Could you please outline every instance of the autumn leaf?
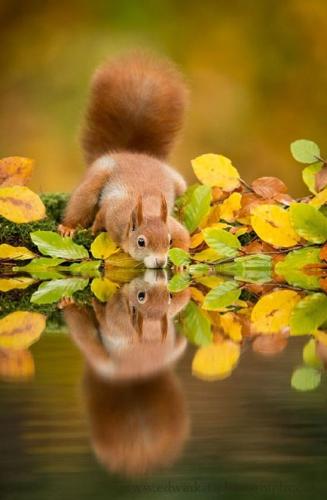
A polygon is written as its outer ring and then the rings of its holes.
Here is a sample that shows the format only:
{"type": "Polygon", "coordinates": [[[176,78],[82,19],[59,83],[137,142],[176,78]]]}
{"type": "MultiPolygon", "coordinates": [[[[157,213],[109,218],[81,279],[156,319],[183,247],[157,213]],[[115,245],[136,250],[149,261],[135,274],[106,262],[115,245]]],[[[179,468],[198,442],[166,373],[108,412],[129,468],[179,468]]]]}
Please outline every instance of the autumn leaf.
{"type": "Polygon", "coordinates": [[[187,265],[190,261],[190,256],[187,252],[182,249],[178,248],[171,248],[168,253],[169,258],[172,263],[176,266],[182,266],[187,265]]]}
{"type": "Polygon", "coordinates": [[[316,208],[307,204],[301,203],[293,203],[290,208],[289,211],[291,223],[294,229],[299,236],[312,243],[324,243],[327,239],[327,218],[316,208]]]}
{"type": "Polygon", "coordinates": [[[84,290],[88,284],[89,280],[84,278],[76,277],[71,278],[61,279],[56,279],[49,281],[44,282],[39,286],[37,291],[33,293],[31,298],[31,302],[35,304],[48,304],[58,302],[61,298],[66,297],[72,297],[75,292],[80,290],[84,290]]]}
{"type": "Polygon", "coordinates": [[[291,335],[304,335],[314,333],[327,319],[327,296],[323,293],[315,293],[307,296],[297,303],[292,313],[290,321],[291,331],[291,335]]]}
{"type": "Polygon", "coordinates": [[[276,247],[284,247],[288,248],[297,244],[300,238],[296,233],[291,224],[289,211],[275,205],[266,204],[268,205],[260,205],[255,207],[252,213],[251,220],[251,224],[254,230],[262,240],[276,247]]]}
{"type": "Polygon", "coordinates": [[[105,260],[113,254],[119,251],[119,247],[116,244],[110,237],[107,232],[102,232],[95,238],[91,245],[90,250],[94,258],[105,260]]]}
{"type": "Polygon", "coordinates": [[[32,355],[29,351],[24,349],[20,350],[0,349],[0,379],[8,381],[22,381],[31,379],[34,375],[35,371],[35,367],[34,360],[32,355]]]}
{"type": "Polygon", "coordinates": [[[28,287],[36,281],[32,278],[26,277],[9,277],[7,278],[0,278],[0,292],[6,292],[10,291],[14,289],[24,289],[28,287]]]}
{"type": "Polygon", "coordinates": [[[0,187],[11,186],[25,185],[29,182],[34,166],[34,161],[28,158],[16,156],[4,158],[0,160],[0,187]]]}
{"type": "Polygon", "coordinates": [[[128,254],[122,251],[120,251],[116,253],[111,255],[105,260],[106,268],[108,268],[111,266],[115,267],[132,268],[136,268],[134,267],[140,266],[140,262],[134,259],[128,254]]]}
{"type": "Polygon", "coordinates": [[[288,253],[286,257],[275,265],[275,273],[286,280],[290,285],[312,290],[319,288],[319,282],[317,276],[309,275],[306,270],[307,266],[312,265],[320,264],[319,253],[319,248],[309,247],[311,248],[304,248],[292,251],[293,252],[288,253]]]}
{"type": "Polygon", "coordinates": [[[304,168],[302,172],[302,178],[304,182],[310,191],[311,193],[316,194],[317,192],[316,179],[317,175],[322,168],[324,163],[320,162],[316,162],[304,168]]]}
{"type": "Polygon", "coordinates": [[[194,356],[192,364],[192,374],[199,378],[208,381],[221,380],[226,378],[230,375],[237,364],[240,356],[240,345],[229,340],[224,340],[224,341],[199,348],[194,356]]]}
{"type": "Polygon", "coordinates": [[[265,356],[272,356],[277,354],[283,351],[287,345],[287,338],[280,334],[269,335],[268,333],[264,335],[260,335],[256,337],[252,343],[252,350],[255,352],[265,356]]]}
{"type": "Polygon", "coordinates": [[[119,287],[117,283],[113,282],[107,278],[94,278],[91,284],[91,290],[97,299],[102,302],[106,302],[115,294],[119,287]]]}
{"type": "Polygon", "coordinates": [[[241,208],[241,203],[242,197],[241,193],[235,192],[228,197],[228,198],[224,200],[220,207],[220,218],[228,222],[234,222],[236,219],[241,208]]]}
{"type": "Polygon", "coordinates": [[[309,205],[319,208],[327,203],[327,188],[326,188],[323,190],[314,197],[309,201],[309,205]]]}
{"type": "Polygon", "coordinates": [[[7,260],[26,260],[33,259],[34,256],[35,258],[35,254],[27,248],[19,246],[14,246],[7,244],[3,243],[5,244],[0,244],[0,259],[7,260]]]}
{"type": "Polygon", "coordinates": [[[322,368],[323,364],[321,360],[318,356],[316,350],[316,340],[312,337],[305,345],[303,349],[303,353],[302,354],[304,363],[308,366],[316,368],[322,368]]]}
{"type": "Polygon", "coordinates": [[[277,195],[283,193],[287,193],[287,188],[285,184],[279,178],[275,177],[260,177],[253,181],[251,185],[252,188],[255,193],[265,199],[273,198],[277,195]]]}
{"type": "Polygon", "coordinates": [[[325,188],[327,184],[327,166],[325,163],[322,168],[317,172],[315,180],[315,185],[316,189],[318,192],[325,188]]]}
{"type": "Polygon", "coordinates": [[[62,236],[56,232],[48,231],[35,231],[30,234],[31,239],[41,253],[48,256],[61,258],[69,260],[81,260],[89,257],[89,254],[86,248],[73,242],[71,238],[62,236]]]}
{"type": "Polygon", "coordinates": [[[262,296],[253,308],[251,318],[253,329],[257,332],[263,334],[269,334],[278,333],[284,328],[289,326],[290,318],[292,312],[295,306],[300,299],[300,297],[297,292],[290,290],[278,290],[262,296]]]}
{"type": "Polygon", "coordinates": [[[38,340],[46,325],[46,318],[44,315],[34,312],[20,311],[16,311],[0,319],[0,348],[19,350],[27,348],[33,343],[38,340]]]}
{"type": "Polygon", "coordinates": [[[204,154],[192,160],[192,167],[197,178],[205,185],[213,187],[217,187],[225,191],[230,192],[236,190],[240,185],[240,177],[238,171],[232,164],[231,160],[221,155],[213,154],[204,154]]]}
{"type": "Polygon", "coordinates": [[[233,341],[238,342],[242,342],[242,325],[238,319],[238,316],[232,312],[228,312],[220,315],[220,320],[221,326],[225,334],[230,337],[233,341]]]}
{"type": "Polygon", "coordinates": [[[12,187],[0,187],[0,215],[12,222],[19,223],[24,223],[36,221],[44,218],[46,214],[45,207],[38,195],[25,186],[16,186],[12,187]]]}
{"type": "Polygon", "coordinates": [[[197,261],[204,262],[214,262],[222,258],[221,254],[212,248],[208,248],[204,250],[193,255],[193,259],[197,261]]]}

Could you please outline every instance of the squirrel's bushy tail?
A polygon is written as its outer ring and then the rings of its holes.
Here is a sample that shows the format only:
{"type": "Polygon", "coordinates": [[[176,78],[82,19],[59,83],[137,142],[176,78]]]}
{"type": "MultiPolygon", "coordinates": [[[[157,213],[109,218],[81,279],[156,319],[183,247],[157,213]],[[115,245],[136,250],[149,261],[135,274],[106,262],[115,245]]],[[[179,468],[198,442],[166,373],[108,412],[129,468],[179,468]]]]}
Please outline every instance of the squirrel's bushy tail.
{"type": "Polygon", "coordinates": [[[91,162],[100,156],[110,151],[127,151],[145,153],[164,159],[170,151],[176,135],[182,124],[184,111],[187,100],[187,89],[180,74],[170,62],[163,60],[158,60],[152,56],[135,53],[124,56],[105,64],[96,71],[92,82],[90,98],[86,116],[85,126],[82,132],[82,144],[87,162],[91,162]]]}

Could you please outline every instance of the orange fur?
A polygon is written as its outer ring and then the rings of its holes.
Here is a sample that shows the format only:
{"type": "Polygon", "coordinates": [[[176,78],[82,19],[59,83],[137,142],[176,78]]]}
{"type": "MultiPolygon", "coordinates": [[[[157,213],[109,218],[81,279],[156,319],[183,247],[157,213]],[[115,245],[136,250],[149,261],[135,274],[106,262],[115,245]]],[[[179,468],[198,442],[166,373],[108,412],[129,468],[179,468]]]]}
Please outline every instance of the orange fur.
{"type": "Polygon", "coordinates": [[[136,278],[124,286],[105,304],[94,302],[93,311],[68,304],[64,311],[71,338],[81,351],[86,361],[85,388],[86,407],[89,415],[92,445],[99,461],[110,471],[128,475],[138,475],[172,463],[178,456],[188,435],[189,425],[184,398],[177,379],[169,370],[173,362],[181,357],[186,348],[186,339],[175,332],[173,318],[187,305],[190,295],[188,289],[170,298],[164,278],[156,271],[150,271],[150,279],[136,278]],[[140,304],[139,292],[145,293],[146,300],[140,304]]]}
{"type": "Polygon", "coordinates": [[[90,99],[86,117],[86,121],[82,136],[82,143],[87,163],[91,162],[109,151],[126,151],[146,153],[159,158],[165,158],[170,150],[176,135],[181,126],[187,98],[186,88],[180,75],[170,62],[158,59],[145,54],[133,53],[106,63],[96,71],[92,83],[90,99]]]}
{"type": "Polygon", "coordinates": [[[143,56],[133,55],[103,66],[95,74],[82,142],[87,160],[91,163],[82,182],[73,193],[67,207],[61,230],[63,234],[69,234],[78,226],[87,227],[92,225],[94,234],[104,228],[120,246],[138,260],[142,260],[147,267],[161,267],[165,265],[170,244],[187,249],[189,245],[189,235],[185,228],[168,214],[173,210],[175,198],[183,193],[186,188],[184,179],[163,161],[172,146],[176,133],[180,127],[186,99],[186,89],[178,72],[167,62],[158,62],[143,56]],[[140,237],[146,241],[142,249],[139,242],[140,237]]]}

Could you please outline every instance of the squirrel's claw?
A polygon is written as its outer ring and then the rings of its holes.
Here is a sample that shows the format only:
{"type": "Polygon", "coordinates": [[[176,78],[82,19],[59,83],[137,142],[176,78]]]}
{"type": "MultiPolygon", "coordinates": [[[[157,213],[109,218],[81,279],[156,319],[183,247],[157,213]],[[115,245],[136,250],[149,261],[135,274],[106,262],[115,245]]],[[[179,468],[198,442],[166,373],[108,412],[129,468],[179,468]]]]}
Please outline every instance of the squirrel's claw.
{"type": "Polygon", "coordinates": [[[75,304],[73,297],[64,297],[59,301],[58,306],[58,308],[61,309],[65,309],[65,308],[75,304]]]}
{"type": "Polygon", "coordinates": [[[75,231],[75,229],[64,225],[62,224],[61,223],[58,227],[58,231],[61,235],[62,236],[67,237],[71,237],[74,235],[75,231]]]}

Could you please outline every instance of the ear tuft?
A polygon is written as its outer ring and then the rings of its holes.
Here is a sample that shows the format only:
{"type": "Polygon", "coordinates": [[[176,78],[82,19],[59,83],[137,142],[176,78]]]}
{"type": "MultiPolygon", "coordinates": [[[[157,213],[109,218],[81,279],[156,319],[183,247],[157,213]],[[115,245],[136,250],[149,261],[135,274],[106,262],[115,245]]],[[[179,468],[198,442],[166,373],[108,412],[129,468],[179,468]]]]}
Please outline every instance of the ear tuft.
{"type": "Polygon", "coordinates": [[[161,219],[163,222],[167,222],[168,212],[167,202],[165,197],[162,193],[161,195],[161,211],[160,213],[161,219]]]}
{"type": "Polygon", "coordinates": [[[132,211],[131,216],[131,224],[130,224],[132,231],[135,231],[137,227],[141,225],[143,220],[143,206],[142,197],[140,194],[136,205],[132,211]]]}

